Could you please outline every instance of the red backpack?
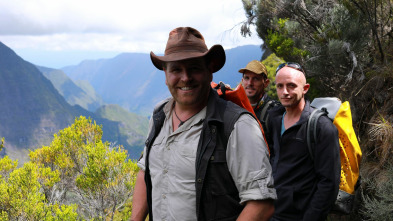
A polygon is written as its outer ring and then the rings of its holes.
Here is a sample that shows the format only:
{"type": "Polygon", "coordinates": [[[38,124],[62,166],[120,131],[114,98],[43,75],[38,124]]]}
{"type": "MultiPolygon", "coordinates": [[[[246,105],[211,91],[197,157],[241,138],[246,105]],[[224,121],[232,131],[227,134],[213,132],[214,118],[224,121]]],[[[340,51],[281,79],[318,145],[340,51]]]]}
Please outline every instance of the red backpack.
{"type": "MultiPolygon", "coordinates": [[[[252,106],[251,105],[249,101],[245,91],[241,83],[235,89],[233,89],[228,85],[224,84],[223,82],[219,82],[218,84],[214,82],[211,82],[211,87],[216,90],[219,96],[224,99],[228,101],[230,101],[245,109],[251,113],[255,118],[255,119],[259,119],[256,116],[252,106]]],[[[267,145],[265,135],[263,128],[259,120],[257,120],[264,138],[266,145],[267,145]]],[[[269,147],[267,146],[268,148],[270,154],[270,152],[269,147]]]]}

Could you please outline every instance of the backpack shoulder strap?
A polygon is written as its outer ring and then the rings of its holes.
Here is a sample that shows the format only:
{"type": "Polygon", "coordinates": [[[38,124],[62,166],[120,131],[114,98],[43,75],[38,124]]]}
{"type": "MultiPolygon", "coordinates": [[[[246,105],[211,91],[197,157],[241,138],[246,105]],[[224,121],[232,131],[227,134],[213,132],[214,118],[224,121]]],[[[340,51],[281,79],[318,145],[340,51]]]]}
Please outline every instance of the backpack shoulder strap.
{"type": "Polygon", "coordinates": [[[310,155],[311,159],[314,160],[314,153],[315,145],[317,138],[317,123],[319,118],[323,115],[327,115],[327,112],[325,108],[321,109],[323,110],[316,109],[313,111],[309,117],[307,124],[307,134],[306,132],[307,145],[310,155]]]}
{"type": "Polygon", "coordinates": [[[269,132],[269,128],[268,123],[267,124],[269,118],[269,114],[266,112],[273,107],[280,105],[281,104],[277,101],[273,100],[269,100],[263,107],[261,111],[261,113],[259,119],[263,120],[262,121],[261,123],[264,127],[265,133],[267,133],[269,132]]]}
{"type": "Polygon", "coordinates": [[[267,110],[268,110],[270,105],[275,101],[273,100],[269,100],[263,107],[261,112],[261,116],[260,114],[261,118],[259,119],[263,119],[265,122],[265,119],[268,117],[266,116],[267,110]]]}

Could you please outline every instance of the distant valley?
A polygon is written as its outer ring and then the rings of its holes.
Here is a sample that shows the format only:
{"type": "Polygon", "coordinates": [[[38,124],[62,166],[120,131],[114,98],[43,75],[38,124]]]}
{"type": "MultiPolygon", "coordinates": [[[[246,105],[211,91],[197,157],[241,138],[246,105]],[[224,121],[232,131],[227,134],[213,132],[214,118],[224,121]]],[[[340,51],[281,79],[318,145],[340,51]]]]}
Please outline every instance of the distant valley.
{"type": "Polygon", "coordinates": [[[103,127],[103,140],[108,141],[116,145],[123,145],[128,152],[130,158],[135,159],[139,157],[143,148],[144,141],[147,131],[148,117],[133,114],[115,105],[105,105],[91,86],[80,87],[72,82],[63,72],[42,67],[38,68],[34,65],[22,59],[11,49],[0,42],[0,138],[5,137],[5,147],[1,154],[9,156],[13,159],[18,159],[22,164],[28,160],[28,151],[50,144],[54,133],[71,125],[74,121],[75,117],[84,116],[91,118],[103,127]],[[48,71],[49,80],[41,71],[48,71]],[[97,113],[95,113],[86,109],[96,109],[97,113]]]}
{"type": "MultiPolygon", "coordinates": [[[[36,66],[21,58],[5,45],[0,42],[0,106],[0,138],[5,137],[5,152],[0,154],[6,154],[15,159],[19,159],[22,163],[26,161],[28,150],[37,148],[50,143],[54,134],[73,123],[74,118],[82,115],[91,118],[103,126],[104,135],[102,139],[124,146],[128,151],[130,158],[137,159],[142,151],[148,128],[148,119],[156,103],[170,95],[166,86],[164,73],[156,69],[151,63],[149,54],[131,53],[124,53],[110,59],[88,60],[82,62],[78,65],[65,67],[62,70],[36,66]]],[[[226,51],[227,59],[225,66],[218,72],[214,74],[214,82],[222,81],[234,87],[241,81],[241,75],[237,71],[253,59],[260,59],[262,55],[261,49],[257,46],[243,46],[226,51]]]]}

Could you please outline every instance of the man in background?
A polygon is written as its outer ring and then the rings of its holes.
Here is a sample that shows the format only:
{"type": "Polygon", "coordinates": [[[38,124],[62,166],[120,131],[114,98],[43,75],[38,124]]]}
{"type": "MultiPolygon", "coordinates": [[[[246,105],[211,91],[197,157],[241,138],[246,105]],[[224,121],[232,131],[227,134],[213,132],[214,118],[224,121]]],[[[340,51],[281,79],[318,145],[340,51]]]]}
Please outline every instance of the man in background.
{"type": "Polygon", "coordinates": [[[269,111],[270,118],[269,125],[271,128],[271,136],[267,137],[270,146],[273,175],[278,198],[275,204],[275,212],[272,219],[273,221],[282,220],[324,221],[326,218],[336,199],[339,187],[341,167],[340,162],[340,153],[338,135],[338,131],[330,119],[326,116],[320,117],[316,125],[317,139],[312,157],[307,145],[307,123],[313,109],[310,105],[310,102],[304,98],[310,86],[306,81],[305,71],[299,64],[291,62],[280,64],[276,71],[276,86],[277,94],[282,105],[269,111]]]}
{"type": "Polygon", "coordinates": [[[252,60],[247,64],[245,68],[240,69],[239,71],[243,76],[241,81],[244,88],[247,96],[251,104],[258,119],[262,125],[266,136],[269,130],[267,123],[268,119],[267,111],[273,107],[279,105],[279,102],[271,99],[265,91],[268,86],[270,82],[267,75],[267,70],[264,64],[256,60],[252,60]]]}
{"type": "Polygon", "coordinates": [[[141,169],[137,176],[133,199],[132,220],[144,220],[148,212],[150,220],[229,220],[269,220],[274,210],[273,201],[276,197],[268,154],[265,142],[256,120],[249,112],[234,104],[218,97],[217,93],[211,88],[212,74],[222,68],[225,62],[225,51],[221,45],[215,45],[208,50],[203,37],[200,32],[193,28],[187,27],[179,27],[170,32],[164,56],[157,56],[151,51],[151,59],[156,68],[165,72],[165,82],[172,96],[156,106],[149,124],[149,134],[143,155],[138,164],[141,169]]]}

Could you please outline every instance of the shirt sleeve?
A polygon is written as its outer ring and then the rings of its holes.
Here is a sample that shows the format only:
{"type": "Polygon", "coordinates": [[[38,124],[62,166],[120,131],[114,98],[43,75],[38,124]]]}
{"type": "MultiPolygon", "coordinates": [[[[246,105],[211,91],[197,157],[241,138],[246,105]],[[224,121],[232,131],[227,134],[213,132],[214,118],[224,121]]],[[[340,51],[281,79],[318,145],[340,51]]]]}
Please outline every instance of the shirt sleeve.
{"type": "Polygon", "coordinates": [[[259,126],[256,120],[251,116],[247,114],[242,114],[234,126],[234,128],[228,140],[226,156],[229,170],[235,183],[239,192],[241,203],[252,200],[276,199],[277,198],[272,175],[272,170],[269,161],[269,155],[266,144],[259,126]]]}

